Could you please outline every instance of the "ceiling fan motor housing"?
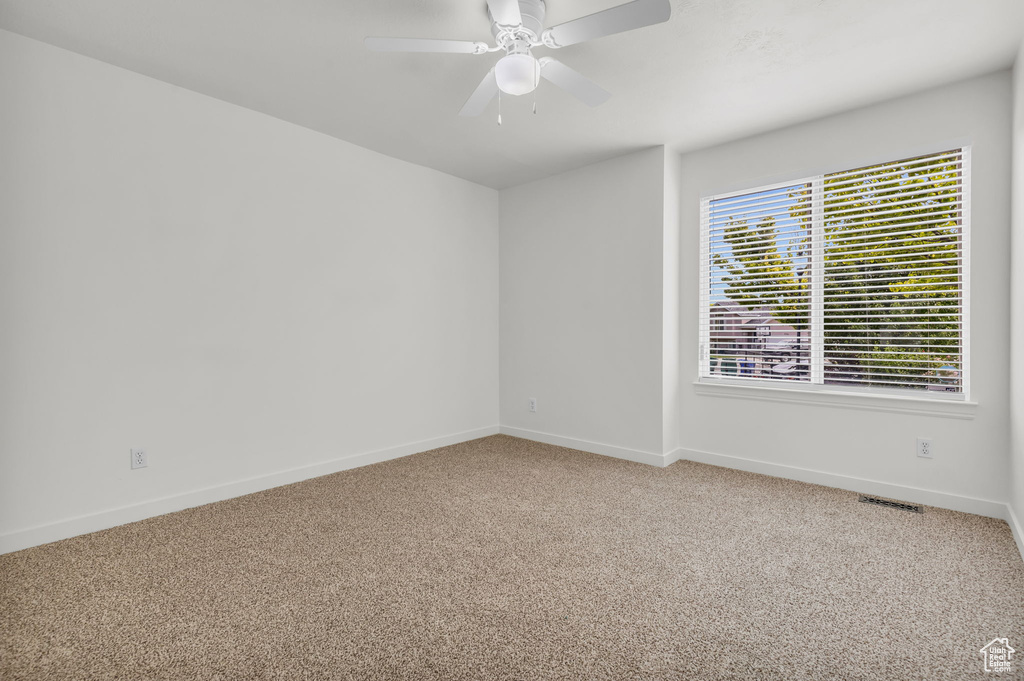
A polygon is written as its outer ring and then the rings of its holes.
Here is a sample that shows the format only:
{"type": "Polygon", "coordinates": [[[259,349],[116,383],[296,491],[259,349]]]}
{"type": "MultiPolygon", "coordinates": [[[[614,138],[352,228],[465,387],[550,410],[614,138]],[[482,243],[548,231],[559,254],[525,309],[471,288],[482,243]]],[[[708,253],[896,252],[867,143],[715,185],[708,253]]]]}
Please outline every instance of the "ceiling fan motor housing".
{"type": "MultiPolygon", "coordinates": [[[[518,0],[522,22],[522,27],[518,30],[513,32],[512,38],[517,40],[520,36],[516,35],[524,31],[530,35],[522,37],[537,43],[543,31],[546,8],[544,0],[518,0]]],[[[501,45],[502,34],[509,34],[509,27],[504,27],[496,23],[488,8],[488,15],[492,23],[492,33],[501,45]]]]}

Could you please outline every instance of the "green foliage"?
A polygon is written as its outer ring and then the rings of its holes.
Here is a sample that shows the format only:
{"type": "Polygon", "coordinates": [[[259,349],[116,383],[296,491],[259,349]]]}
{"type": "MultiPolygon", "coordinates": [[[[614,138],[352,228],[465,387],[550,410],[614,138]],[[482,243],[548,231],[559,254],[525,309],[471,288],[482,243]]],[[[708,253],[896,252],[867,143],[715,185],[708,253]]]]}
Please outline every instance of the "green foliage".
{"type": "Polygon", "coordinates": [[[809,271],[804,267],[797,268],[795,260],[801,257],[806,258],[810,252],[809,211],[803,207],[810,195],[804,190],[788,195],[801,207],[790,209],[789,214],[803,225],[803,233],[799,238],[786,240],[786,245],[780,249],[781,238],[774,216],[767,216],[753,226],[745,220],[731,220],[723,231],[723,239],[731,248],[732,255],[728,258],[720,253],[713,255],[713,264],[728,273],[721,278],[727,286],[725,296],[751,309],[763,307],[771,309],[775,318],[798,329],[808,328],[810,299],[809,271]],[[765,288],[765,282],[770,282],[771,288],[765,288]]]}
{"type": "Polygon", "coordinates": [[[953,162],[938,167],[928,158],[905,162],[894,176],[892,166],[865,168],[855,175],[825,176],[824,255],[825,264],[824,305],[833,322],[825,329],[825,353],[832,361],[830,369],[837,374],[859,371],[873,384],[908,388],[936,382],[935,371],[943,362],[936,356],[959,355],[960,335],[958,291],[960,274],[959,242],[961,229],[957,187],[960,169],[953,162]],[[862,217],[871,211],[871,220],[862,217]]]}

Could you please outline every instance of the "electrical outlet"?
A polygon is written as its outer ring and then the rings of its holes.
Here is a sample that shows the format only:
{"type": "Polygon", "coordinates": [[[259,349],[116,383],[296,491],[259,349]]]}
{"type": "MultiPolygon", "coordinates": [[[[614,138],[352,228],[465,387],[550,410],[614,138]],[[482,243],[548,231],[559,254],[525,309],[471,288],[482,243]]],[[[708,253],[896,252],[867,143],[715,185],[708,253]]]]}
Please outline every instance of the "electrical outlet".
{"type": "Polygon", "coordinates": [[[148,459],[145,451],[141,449],[131,449],[131,469],[136,469],[148,467],[148,459]]]}
{"type": "Polygon", "coordinates": [[[537,398],[528,398],[528,408],[529,412],[533,413],[537,413],[537,398]]]}
{"type": "Polygon", "coordinates": [[[933,453],[932,440],[925,438],[917,438],[917,457],[932,459],[933,457],[933,453]]]}

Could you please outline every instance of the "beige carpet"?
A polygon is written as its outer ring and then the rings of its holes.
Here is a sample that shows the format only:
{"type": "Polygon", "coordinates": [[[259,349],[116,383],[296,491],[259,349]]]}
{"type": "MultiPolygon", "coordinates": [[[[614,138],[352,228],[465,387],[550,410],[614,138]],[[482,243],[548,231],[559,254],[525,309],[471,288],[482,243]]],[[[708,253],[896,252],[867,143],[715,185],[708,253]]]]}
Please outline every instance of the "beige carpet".
{"type": "Polygon", "coordinates": [[[495,436],[157,518],[0,557],[0,679],[900,679],[1020,679],[1023,663],[1003,675],[984,674],[979,649],[996,636],[1008,638],[1024,663],[1024,566],[1005,522],[930,508],[922,515],[859,504],[854,493],[686,462],[661,469],[502,436],[495,436]]]}

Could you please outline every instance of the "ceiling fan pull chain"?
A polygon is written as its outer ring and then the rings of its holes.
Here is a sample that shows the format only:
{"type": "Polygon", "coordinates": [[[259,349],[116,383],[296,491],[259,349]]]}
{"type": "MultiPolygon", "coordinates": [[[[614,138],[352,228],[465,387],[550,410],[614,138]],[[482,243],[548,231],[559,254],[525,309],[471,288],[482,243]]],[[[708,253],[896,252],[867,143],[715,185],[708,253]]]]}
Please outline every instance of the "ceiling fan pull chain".
{"type": "Polygon", "coordinates": [[[498,94],[498,112],[497,123],[500,127],[502,125],[501,108],[501,92],[499,89],[498,94]]]}

